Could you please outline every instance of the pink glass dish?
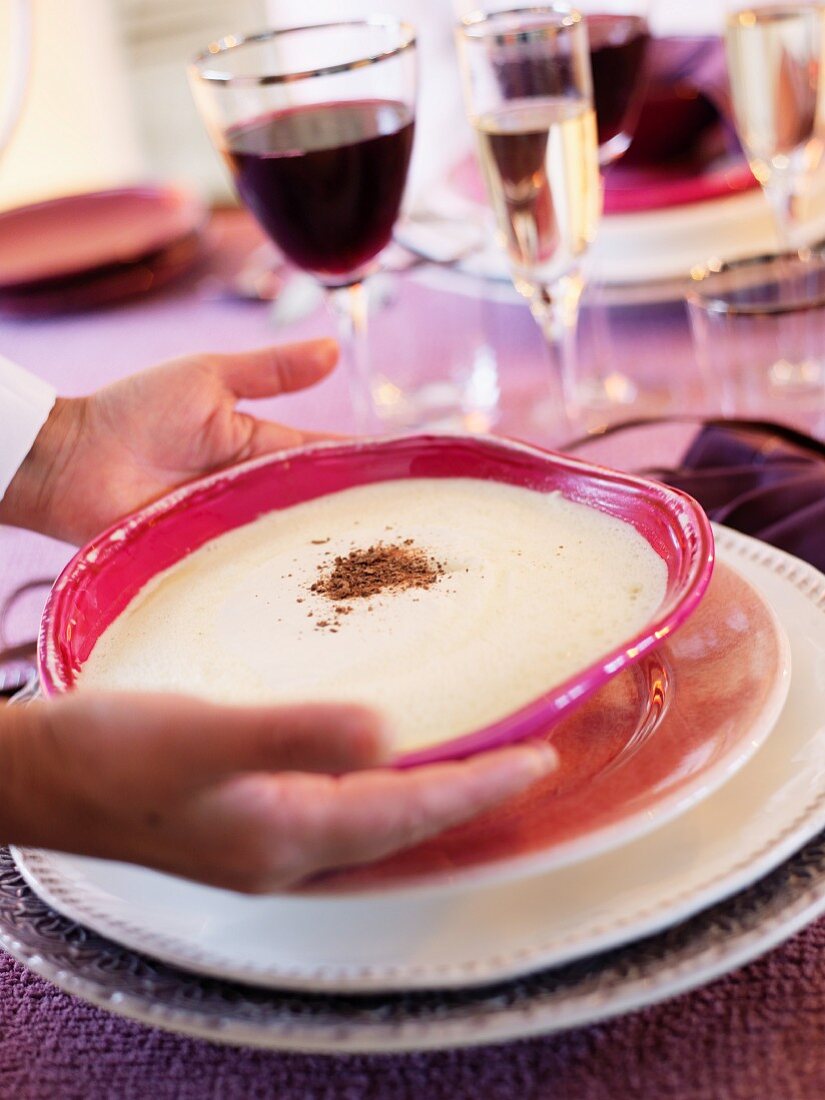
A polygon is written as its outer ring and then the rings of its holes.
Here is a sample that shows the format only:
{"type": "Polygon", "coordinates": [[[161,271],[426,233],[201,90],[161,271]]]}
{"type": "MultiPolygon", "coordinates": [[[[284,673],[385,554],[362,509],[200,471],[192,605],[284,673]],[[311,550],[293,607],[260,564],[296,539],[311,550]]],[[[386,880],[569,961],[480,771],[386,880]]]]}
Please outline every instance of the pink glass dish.
{"type": "Polygon", "coordinates": [[[24,320],[49,317],[54,315],[106,307],[129,298],[155,291],[176,280],[191,270],[203,253],[203,241],[200,233],[194,232],[169,246],[133,262],[108,265],[85,274],[47,281],[29,286],[20,291],[0,291],[0,311],[6,318],[24,320]]]}
{"type": "Polygon", "coordinates": [[[607,683],[575,712],[564,717],[552,731],[552,742],[560,757],[556,771],[518,796],[475,819],[411,849],[372,864],[325,874],[305,887],[306,891],[340,893],[409,889],[460,882],[499,882],[509,877],[554,870],[627,844],[690,808],[725,783],[751,758],[772,730],[787,696],[790,680],[789,643],[773,611],[756,590],[732,568],[718,561],[709,589],[690,621],[663,645],[607,683]]]}
{"type": "Polygon", "coordinates": [[[403,755],[396,763],[407,766],[460,757],[543,734],[627,666],[637,663],[687,620],[697,606],[710,581],[714,556],[711,526],[700,506],[685,494],[656,483],[521,444],[490,437],[435,434],[317,445],[256,460],[184,487],[127,518],[92,541],[72,559],[54,585],[43,615],[39,645],[39,668],[44,693],[50,695],[73,689],[78,673],[101,633],[127,606],[148,581],[212,539],[272,511],[363,484],[410,478],[465,477],[499,481],[545,492],[560,492],[568,499],[599,509],[633,525],[666,563],[668,576],[664,600],[645,627],[562,683],[548,686],[547,692],[501,720],[474,732],[403,755]]]}

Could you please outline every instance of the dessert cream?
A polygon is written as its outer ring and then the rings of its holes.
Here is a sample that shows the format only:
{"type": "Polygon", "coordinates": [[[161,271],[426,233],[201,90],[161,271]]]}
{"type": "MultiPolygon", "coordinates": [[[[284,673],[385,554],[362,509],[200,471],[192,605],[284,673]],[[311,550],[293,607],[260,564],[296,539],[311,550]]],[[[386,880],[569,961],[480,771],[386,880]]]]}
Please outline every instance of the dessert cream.
{"type": "Polygon", "coordinates": [[[459,478],[399,480],[354,488],[276,512],[213,540],[150,582],[101,636],[80,673],[79,688],[182,691],[218,701],[243,703],[350,700],[372,704],[387,715],[400,752],[426,746],[482,727],[525,705],[620,643],[647,622],[664,597],[667,566],[630,524],[562,497],[495,482],[459,478]]]}

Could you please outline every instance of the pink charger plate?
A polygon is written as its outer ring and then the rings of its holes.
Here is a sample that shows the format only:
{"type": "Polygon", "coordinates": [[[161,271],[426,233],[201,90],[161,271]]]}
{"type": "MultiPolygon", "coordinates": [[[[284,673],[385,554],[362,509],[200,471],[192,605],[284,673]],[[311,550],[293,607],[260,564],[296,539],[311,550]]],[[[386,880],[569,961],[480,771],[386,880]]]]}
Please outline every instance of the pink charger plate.
{"type": "Polygon", "coordinates": [[[634,167],[619,164],[611,168],[606,177],[605,185],[604,208],[607,215],[638,213],[700,203],[736,195],[759,187],[747,162],[741,157],[724,156],[709,163],[688,167],[681,165],[634,167]]]}
{"type": "Polygon", "coordinates": [[[691,497],[669,487],[529,446],[496,438],[440,434],[321,444],[252,461],[188,485],[128,517],[93,540],[72,559],[53,586],[42,620],[39,643],[39,672],[46,696],[70,690],[100,635],[152,578],[181,560],[208,541],[270,512],[360,485],[400,479],[462,477],[499,481],[544,492],[560,492],[565,498],[599,509],[633,525],[667,565],[667,587],[662,603],[645,626],[561,684],[548,684],[548,691],[515,712],[482,729],[402,756],[395,762],[402,767],[458,758],[542,734],[624,669],[639,662],[688,619],[698,605],[710,581],[714,557],[712,529],[703,511],[691,497]]]}
{"type": "Polygon", "coordinates": [[[201,235],[207,219],[206,207],[192,193],[176,187],[142,186],[70,195],[9,210],[0,214],[0,309],[7,314],[24,317],[99,305],[159,286],[188,268],[199,253],[201,235]]]}
{"type": "MultiPolygon", "coordinates": [[[[759,186],[744,158],[727,155],[707,162],[632,167],[619,164],[611,167],[605,178],[604,211],[607,216],[654,211],[733,196],[759,186]]],[[[461,196],[486,206],[486,196],[482,179],[475,155],[471,153],[456,166],[450,176],[450,184],[461,196]]]]}

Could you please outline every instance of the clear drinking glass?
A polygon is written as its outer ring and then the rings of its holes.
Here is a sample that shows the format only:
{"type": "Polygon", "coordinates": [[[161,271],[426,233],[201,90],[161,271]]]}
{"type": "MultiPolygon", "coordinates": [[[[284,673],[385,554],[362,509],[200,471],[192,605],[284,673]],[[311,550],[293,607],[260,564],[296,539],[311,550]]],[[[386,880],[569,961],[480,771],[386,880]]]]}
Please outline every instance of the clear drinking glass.
{"type": "Polygon", "coordinates": [[[727,13],[725,39],[735,122],[752,170],[768,197],[774,216],[781,249],[799,246],[798,229],[802,216],[802,203],[825,152],[825,110],[822,61],[825,44],[825,8],[815,3],[762,3],[758,0],[746,7],[735,7],[727,13]]]}
{"type": "Polygon", "coordinates": [[[714,266],[694,273],[687,299],[697,357],[715,406],[726,416],[757,416],[791,420],[817,427],[825,415],[825,255],[816,249],[714,266]]]}
{"type": "Polygon", "coordinates": [[[242,199],[287,258],[319,280],[339,318],[345,354],[350,364],[350,386],[357,429],[367,430],[374,426],[374,397],[380,397],[380,381],[369,368],[367,340],[367,304],[364,281],[377,266],[377,256],[389,242],[401,204],[413,143],[416,78],[416,36],[411,25],[386,15],[364,19],[270,31],[246,37],[229,36],[215,43],[195,59],[188,70],[193,93],[213,142],[226,160],[242,199]]]}
{"type": "Polygon", "coordinates": [[[457,32],[467,107],[476,138],[487,191],[509,259],[514,286],[526,300],[547,341],[561,385],[563,408],[547,409],[547,432],[558,437],[566,434],[566,422],[578,418],[576,329],[583,284],[581,264],[597,230],[602,207],[598,147],[587,32],[582,16],[565,5],[552,4],[492,13],[473,12],[461,19],[457,32]]]}

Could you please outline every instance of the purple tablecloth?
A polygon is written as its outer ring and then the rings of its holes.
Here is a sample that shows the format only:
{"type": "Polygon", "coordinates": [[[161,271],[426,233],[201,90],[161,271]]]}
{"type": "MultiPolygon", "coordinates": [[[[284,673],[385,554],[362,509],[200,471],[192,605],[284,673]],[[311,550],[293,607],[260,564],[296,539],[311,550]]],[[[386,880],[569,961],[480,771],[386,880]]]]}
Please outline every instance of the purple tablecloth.
{"type": "Polygon", "coordinates": [[[153,1030],[111,1016],[61,993],[0,956],[0,1095],[5,1100],[236,1100],[576,1100],[820,1100],[825,1093],[825,922],[820,922],[767,957],[695,993],[621,1019],[556,1036],[495,1047],[410,1055],[325,1057],[225,1048],[153,1030]]]}
{"type": "MultiPolygon", "coordinates": [[[[149,1029],[109,1015],[56,990],[0,953],[0,1100],[96,1100],[100,1098],[278,1097],[284,1100],[359,1100],[373,1097],[492,1100],[544,1098],[632,1100],[816,1100],[825,1093],[825,924],[820,921],[768,956],[702,990],[618,1020],[556,1036],[485,1049],[389,1057],[325,1057],[274,1054],[220,1047],[149,1029]]],[[[0,323],[0,351],[52,380],[64,393],[82,392],[155,361],[193,350],[227,350],[330,331],[328,319],[321,313],[281,333],[273,333],[266,306],[207,300],[200,287],[204,269],[163,294],[99,313],[32,323],[0,323]]],[[[525,308],[467,293],[443,294],[421,283],[401,284],[397,302],[378,317],[373,330],[379,355],[411,354],[425,361],[483,350],[497,359],[505,410],[500,429],[541,440],[541,426],[526,420],[545,373],[540,340],[525,308]]],[[[689,338],[680,306],[618,312],[611,322],[611,341],[621,367],[644,386],[655,380],[661,396],[658,412],[683,411],[698,400],[689,338]]],[[[66,560],[71,548],[26,533],[0,529],[0,596],[25,579],[54,573],[66,560]]],[[[346,428],[346,391],[340,378],[266,409],[279,417],[316,428],[346,428]]],[[[222,273],[250,242],[251,234],[239,216],[218,219],[211,266],[222,273]]],[[[22,636],[37,622],[37,599],[21,604],[15,629],[22,636]]]]}

